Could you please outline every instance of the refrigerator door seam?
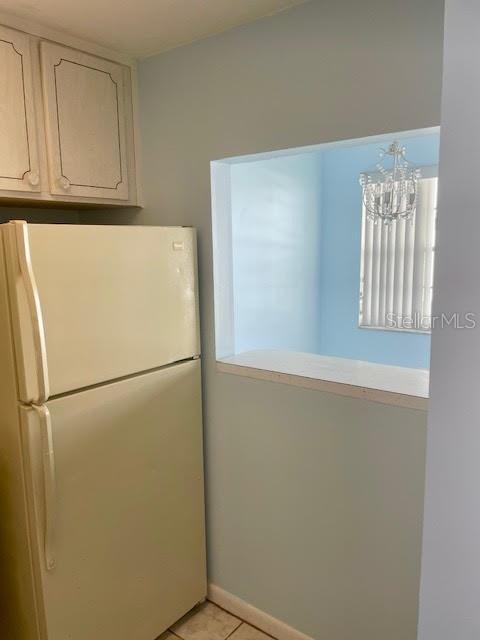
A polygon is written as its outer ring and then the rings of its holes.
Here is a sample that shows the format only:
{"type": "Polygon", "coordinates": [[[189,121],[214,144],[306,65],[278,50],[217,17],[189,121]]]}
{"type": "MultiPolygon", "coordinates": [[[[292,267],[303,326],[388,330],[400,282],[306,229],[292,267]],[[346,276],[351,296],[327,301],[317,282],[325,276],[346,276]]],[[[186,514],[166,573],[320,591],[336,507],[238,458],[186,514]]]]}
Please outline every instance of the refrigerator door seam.
{"type": "MultiPolygon", "coordinates": [[[[178,360],[145,370],[136,371],[126,375],[115,378],[102,381],[94,384],[76,388],[72,390],[50,396],[48,400],[55,400],[98,388],[109,386],[113,384],[145,375],[157,371],[165,370],[182,364],[201,359],[201,355],[195,355],[184,359],[178,360]]],[[[28,402],[26,406],[31,406],[28,402]]]]}

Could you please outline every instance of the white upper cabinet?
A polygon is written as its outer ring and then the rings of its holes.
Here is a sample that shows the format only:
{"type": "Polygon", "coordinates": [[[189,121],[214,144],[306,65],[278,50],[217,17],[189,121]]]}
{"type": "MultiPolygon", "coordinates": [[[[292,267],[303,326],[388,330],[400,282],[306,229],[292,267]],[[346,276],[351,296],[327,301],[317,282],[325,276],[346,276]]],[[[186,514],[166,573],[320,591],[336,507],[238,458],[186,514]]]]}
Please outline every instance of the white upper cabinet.
{"type": "Polygon", "coordinates": [[[123,69],[121,65],[49,42],[40,42],[41,64],[46,121],[46,135],[50,190],[52,194],[127,200],[129,196],[127,160],[126,155],[126,127],[124,109],[123,69]]]}
{"type": "Polygon", "coordinates": [[[111,205],[136,206],[140,204],[135,102],[136,63],[127,56],[46,28],[33,22],[19,21],[12,16],[1,16],[4,25],[0,25],[0,204],[17,200],[33,202],[37,201],[75,205],[111,205]]]}
{"type": "Polygon", "coordinates": [[[40,181],[37,148],[37,134],[35,122],[30,45],[29,37],[21,32],[0,26],[0,81],[2,85],[0,95],[0,189],[24,192],[40,192],[40,181]]]}

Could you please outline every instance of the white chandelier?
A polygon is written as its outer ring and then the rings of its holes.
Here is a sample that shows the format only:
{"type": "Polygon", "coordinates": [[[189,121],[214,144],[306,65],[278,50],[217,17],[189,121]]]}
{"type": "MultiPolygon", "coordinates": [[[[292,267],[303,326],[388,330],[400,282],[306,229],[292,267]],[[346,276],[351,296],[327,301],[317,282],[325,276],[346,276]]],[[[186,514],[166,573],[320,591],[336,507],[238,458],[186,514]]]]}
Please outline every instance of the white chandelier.
{"type": "Polygon", "coordinates": [[[394,141],[387,149],[381,149],[380,158],[387,156],[391,158],[388,169],[379,163],[375,166],[377,171],[361,173],[359,181],[363,192],[363,202],[368,218],[376,223],[380,220],[387,225],[400,219],[412,219],[415,213],[417,201],[418,180],[421,176],[421,171],[405,158],[406,150],[398,141],[394,141]]]}

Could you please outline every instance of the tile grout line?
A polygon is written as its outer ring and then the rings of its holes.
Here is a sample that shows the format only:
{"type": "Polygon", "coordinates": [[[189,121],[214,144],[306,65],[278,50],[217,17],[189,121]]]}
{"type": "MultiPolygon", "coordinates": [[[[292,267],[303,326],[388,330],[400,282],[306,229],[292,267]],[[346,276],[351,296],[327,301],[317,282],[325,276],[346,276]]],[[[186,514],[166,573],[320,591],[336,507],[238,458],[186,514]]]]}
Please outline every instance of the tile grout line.
{"type": "MultiPolygon", "coordinates": [[[[208,599],[206,601],[210,602],[230,615],[236,618],[245,624],[253,628],[262,633],[273,640],[279,640],[273,636],[255,625],[247,621],[235,614],[234,614],[223,607],[208,599]]],[[[234,631],[235,631],[242,625],[238,625],[234,631]]],[[[229,638],[231,634],[226,637],[229,638]]]]}
{"type": "Polygon", "coordinates": [[[244,625],[244,621],[236,616],[233,616],[233,614],[230,614],[238,620],[239,624],[228,634],[224,640],[228,640],[241,626],[243,623],[244,625]]]}
{"type": "MultiPolygon", "coordinates": [[[[238,623],[233,629],[226,637],[219,640],[227,640],[239,629],[242,624],[247,623],[242,619],[212,602],[206,599],[204,602],[208,602],[212,604],[228,614],[234,618],[238,623]]],[[[177,633],[170,628],[166,629],[173,635],[181,640],[186,640],[182,636],[177,633]]],[[[193,618],[197,614],[193,614],[192,617],[193,618]]]]}
{"type": "MultiPolygon", "coordinates": [[[[239,624],[234,627],[234,629],[224,638],[219,639],[221,640],[227,640],[239,629],[242,624],[249,624],[244,621],[236,616],[232,616],[235,617],[239,624]]],[[[166,631],[168,631],[177,638],[181,640],[185,640],[183,637],[176,633],[170,628],[166,631]]],[[[223,609],[222,610],[228,613],[230,613],[223,609]]],[[[229,614],[232,615],[234,614],[229,614]]]]}
{"type": "MultiPolygon", "coordinates": [[[[261,629],[255,625],[234,614],[223,607],[210,600],[207,598],[203,603],[207,602],[212,604],[237,620],[238,624],[234,628],[226,637],[220,640],[229,640],[238,629],[244,624],[253,628],[260,632],[272,640],[276,640],[278,639],[261,629]]],[[[173,635],[180,640],[187,640],[170,628],[166,629],[173,635]]],[[[193,614],[192,617],[193,618],[196,614],[193,614]]]]}

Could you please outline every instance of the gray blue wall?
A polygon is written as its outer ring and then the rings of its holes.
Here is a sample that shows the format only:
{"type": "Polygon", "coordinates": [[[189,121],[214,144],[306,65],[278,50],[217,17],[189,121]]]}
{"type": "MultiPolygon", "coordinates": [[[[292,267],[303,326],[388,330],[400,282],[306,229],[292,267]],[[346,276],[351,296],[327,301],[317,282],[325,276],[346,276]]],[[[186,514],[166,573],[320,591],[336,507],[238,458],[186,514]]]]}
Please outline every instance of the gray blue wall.
{"type": "MultiPolygon", "coordinates": [[[[209,577],[214,583],[319,640],[414,640],[416,636],[423,496],[425,413],[220,373],[215,367],[210,188],[210,160],[224,157],[436,125],[440,123],[440,104],[443,9],[442,1],[313,0],[297,8],[142,62],[139,67],[145,210],[129,218],[137,224],[184,224],[198,227],[203,360],[209,577]]],[[[123,222],[127,217],[110,212],[107,220],[123,222]]]]}

